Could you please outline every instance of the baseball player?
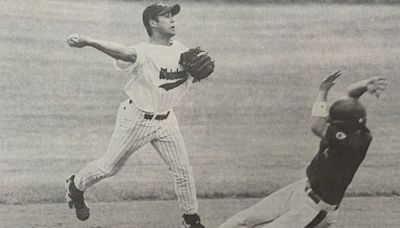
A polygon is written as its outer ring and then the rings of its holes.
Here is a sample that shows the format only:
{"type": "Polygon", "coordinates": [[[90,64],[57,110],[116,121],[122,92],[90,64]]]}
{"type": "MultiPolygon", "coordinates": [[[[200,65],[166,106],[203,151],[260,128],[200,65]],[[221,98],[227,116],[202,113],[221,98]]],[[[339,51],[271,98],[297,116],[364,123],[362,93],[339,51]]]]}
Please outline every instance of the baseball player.
{"type": "Polygon", "coordinates": [[[312,128],[312,132],[321,139],[319,150],[307,168],[306,177],[273,193],[255,205],[235,215],[220,226],[220,228],[242,228],[247,227],[282,228],[316,228],[328,227],[335,222],[339,206],[346,190],[366,154],[372,139],[370,132],[366,125],[366,110],[358,100],[366,91],[378,97],[386,87],[387,83],[385,78],[379,78],[375,77],[352,84],[349,88],[347,97],[336,100],[328,110],[326,100],[329,91],[341,73],[337,72],[329,76],[320,84],[319,93],[312,109],[312,115],[315,119],[312,128]]]}
{"type": "Polygon", "coordinates": [[[129,98],[120,104],[118,111],[115,128],[105,154],[100,158],[90,163],[78,172],[67,179],[66,184],[66,195],[70,208],[75,208],[77,218],[83,221],[89,218],[90,211],[84,200],[84,190],[103,179],[114,175],[120,170],[130,155],[149,142],[168,166],[175,183],[175,190],[183,215],[182,228],[205,228],[200,222],[194,177],[184,142],[173,109],[187,92],[193,81],[197,81],[195,77],[200,75],[202,80],[213,72],[214,62],[208,54],[200,49],[193,55],[183,44],[171,38],[175,35],[175,16],[181,11],[178,4],[171,6],[160,3],[149,5],[143,12],[143,22],[149,36],[149,40],[130,47],[118,44],[93,39],[87,36],[76,34],[70,35],[67,40],[68,46],[80,48],[87,46],[94,48],[114,58],[116,67],[128,71],[132,78],[125,87],[126,92],[129,98]],[[196,58],[191,60],[186,59],[182,60],[181,55],[196,58]],[[194,69],[189,67],[201,67],[194,69]]]}

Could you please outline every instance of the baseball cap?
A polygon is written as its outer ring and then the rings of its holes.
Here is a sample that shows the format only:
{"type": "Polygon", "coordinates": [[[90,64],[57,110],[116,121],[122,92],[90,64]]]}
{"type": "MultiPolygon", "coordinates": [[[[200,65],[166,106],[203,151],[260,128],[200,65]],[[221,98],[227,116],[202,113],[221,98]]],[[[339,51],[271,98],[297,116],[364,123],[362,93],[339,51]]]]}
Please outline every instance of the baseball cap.
{"type": "Polygon", "coordinates": [[[170,6],[167,5],[162,3],[154,3],[145,8],[145,9],[143,12],[143,22],[145,26],[147,25],[149,20],[157,16],[159,16],[169,12],[174,16],[180,12],[180,6],[181,5],[177,4],[170,6]]]}

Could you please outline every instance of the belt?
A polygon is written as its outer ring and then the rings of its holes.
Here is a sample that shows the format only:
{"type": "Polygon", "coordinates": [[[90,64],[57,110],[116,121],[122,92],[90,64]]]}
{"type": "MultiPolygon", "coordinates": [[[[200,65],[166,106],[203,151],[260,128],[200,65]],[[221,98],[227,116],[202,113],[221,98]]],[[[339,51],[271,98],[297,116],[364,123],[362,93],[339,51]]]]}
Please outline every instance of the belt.
{"type": "MultiPolygon", "coordinates": [[[[145,113],[144,115],[144,119],[151,120],[153,119],[158,120],[162,120],[167,119],[170,113],[170,111],[168,111],[168,112],[164,114],[160,114],[156,115],[153,113],[145,113]]],[[[133,104],[133,102],[130,98],[129,100],[129,104],[133,104]]]]}
{"type": "Polygon", "coordinates": [[[332,210],[334,211],[338,209],[339,205],[340,204],[334,205],[330,204],[323,201],[311,188],[310,184],[308,183],[307,182],[305,189],[305,191],[308,197],[313,200],[315,204],[319,205],[325,209],[332,210]]]}
{"type": "Polygon", "coordinates": [[[169,115],[170,111],[169,111],[165,114],[161,114],[155,115],[153,112],[152,114],[148,113],[144,114],[144,119],[150,120],[153,119],[158,120],[162,120],[167,119],[167,118],[169,115]]]}

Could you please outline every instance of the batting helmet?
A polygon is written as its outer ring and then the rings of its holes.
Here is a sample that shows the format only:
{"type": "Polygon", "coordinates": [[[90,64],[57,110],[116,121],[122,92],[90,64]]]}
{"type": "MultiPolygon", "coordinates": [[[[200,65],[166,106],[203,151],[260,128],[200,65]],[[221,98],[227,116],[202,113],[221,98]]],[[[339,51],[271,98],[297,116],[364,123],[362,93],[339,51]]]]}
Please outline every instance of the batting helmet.
{"type": "Polygon", "coordinates": [[[356,98],[346,97],[347,98],[342,98],[335,101],[331,106],[329,110],[329,122],[341,128],[346,131],[354,131],[360,129],[363,125],[364,127],[367,119],[366,116],[366,111],[363,105],[356,98]]]}

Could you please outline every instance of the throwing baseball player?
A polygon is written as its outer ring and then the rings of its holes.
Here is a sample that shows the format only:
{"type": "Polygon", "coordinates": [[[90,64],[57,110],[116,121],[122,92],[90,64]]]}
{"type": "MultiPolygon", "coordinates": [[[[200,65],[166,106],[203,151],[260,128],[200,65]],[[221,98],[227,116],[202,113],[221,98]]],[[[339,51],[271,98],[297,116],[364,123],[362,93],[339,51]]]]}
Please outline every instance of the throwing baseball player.
{"type": "Polygon", "coordinates": [[[129,98],[120,104],[118,111],[115,128],[105,154],[100,158],[90,163],[78,172],[67,179],[66,184],[66,196],[70,207],[75,209],[77,218],[83,221],[89,218],[90,211],[84,200],[84,190],[103,179],[114,175],[120,170],[130,155],[149,142],[168,166],[175,183],[175,190],[183,216],[182,228],[204,228],[200,221],[194,178],[185,145],[173,109],[187,92],[191,84],[209,76],[213,72],[214,62],[208,54],[199,48],[188,49],[178,41],[171,39],[175,34],[175,17],[180,11],[180,5],[169,6],[159,3],[148,6],[143,12],[143,22],[149,36],[149,40],[130,47],[118,44],[93,39],[89,37],[77,34],[73,34],[68,37],[67,42],[71,47],[81,48],[87,46],[92,47],[110,56],[116,60],[115,64],[119,69],[126,70],[132,77],[125,87],[126,92],[129,98]]]}
{"type": "Polygon", "coordinates": [[[349,88],[347,97],[336,100],[327,111],[327,94],[341,73],[337,72],[329,76],[320,84],[319,93],[312,109],[312,115],[315,119],[312,128],[312,132],[321,139],[319,150],[307,168],[306,177],[273,193],[255,205],[235,215],[219,227],[222,228],[244,228],[257,226],[267,228],[316,228],[329,227],[336,219],[338,209],[348,186],[351,182],[358,168],[365,157],[372,139],[370,132],[366,125],[366,111],[359,99],[366,91],[378,97],[386,87],[387,83],[385,78],[379,78],[375,77],[352,84],[349,88]]]}

